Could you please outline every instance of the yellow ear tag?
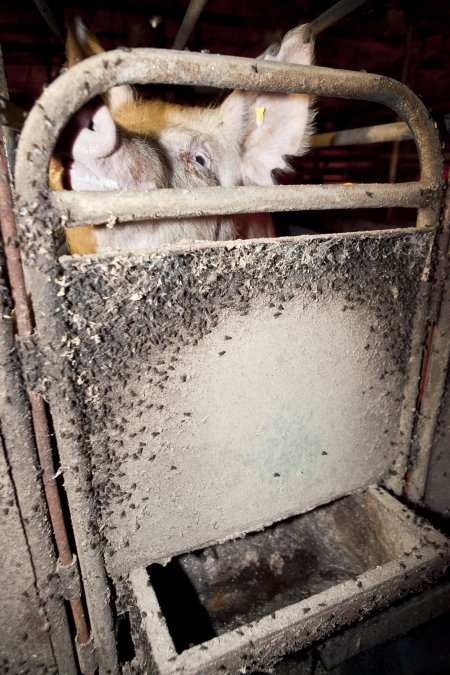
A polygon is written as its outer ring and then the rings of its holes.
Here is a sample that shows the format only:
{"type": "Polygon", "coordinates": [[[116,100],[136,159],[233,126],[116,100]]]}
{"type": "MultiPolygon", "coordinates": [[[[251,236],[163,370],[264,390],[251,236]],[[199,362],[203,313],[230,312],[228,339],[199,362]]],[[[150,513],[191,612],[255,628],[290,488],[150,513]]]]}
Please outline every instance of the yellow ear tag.
{"type": "Polygon", "coordinates": [[[261,107],[256,107],[255,111],[256,117],[256,125],[257,127],[261,127],[264,122],[265,111],[265,107],[263,106],[259,106],[261,107]]]}

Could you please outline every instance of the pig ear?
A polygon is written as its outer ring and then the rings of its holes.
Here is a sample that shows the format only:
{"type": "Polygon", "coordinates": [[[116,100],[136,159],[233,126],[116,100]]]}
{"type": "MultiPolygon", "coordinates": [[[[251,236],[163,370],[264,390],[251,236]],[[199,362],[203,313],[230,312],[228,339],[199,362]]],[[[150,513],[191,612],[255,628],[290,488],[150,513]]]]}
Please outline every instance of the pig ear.
{"type": "MultiPolygon", "coordinates": [[[[69,21],[66,42],[66,48],[67,66],[71,67],[88,57],[101,53],[104,51],[94,34],[89,31],[83,22],[78,16],[69,21]]],[[[134,96],[133,89],[127,85],[120,85],[110,89],[105,98],[111,111],[114,112],[123,105],[133,100],[134,96]]]]}
{"type": "MultiPolygon", "coordinates": [[[[286,168],[285,156],[303,154],[308,146],[308,137],[312,130],[313,114],[310,109],[310,97],[302,94],[277,94],[239,90],[232,93],[224,102],[222,109],[226,125],[230,119],[235,133],[240,119],[241,144],[241,176],[244,184],[269,185],[273,183],[272,170],[286,168]]],[[[311,65],[313,61],[313,46],[307,26],[302,26],[287,33],[279,47],[272,47],[259,58],[294,64],[311,65]]]]}
{"type": "Polygon", "coordinates": [[[66,48],[67,66],[71,67],[90,56],[100,53],[104,51],[97,39],[87,28],[83,22],[79,17],[75,17],[69,21],[68,26],[66,42],[66,48]]]}

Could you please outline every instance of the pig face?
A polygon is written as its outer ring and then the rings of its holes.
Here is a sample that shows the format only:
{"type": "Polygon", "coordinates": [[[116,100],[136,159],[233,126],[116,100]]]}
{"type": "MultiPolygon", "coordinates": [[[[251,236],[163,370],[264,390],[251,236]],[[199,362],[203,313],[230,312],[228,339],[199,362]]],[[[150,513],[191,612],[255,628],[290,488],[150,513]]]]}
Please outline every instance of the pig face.
{"type": "MultiPolygon", "coordinates": [[[[286,167],[285,155],[299,155],[305,151],[311,124],[311,115],[308,96],[304,95],[235,91],[219,106],[205,108],[182,106],[157,100],[141,100],[130,87],[122,85],[108,91],[107,104],[98,98],[85,106],[70,122],[61,140],[60,147],[65,158],[64,187],[75,190],[90,190],[188,188],[212,186],[269,185],[273,183],[272,171],[286,167]]],[[[274,236],[273,226],[269,215],[247,215],[235,217],[217,217],[179,221],[151,221],[113,228],[82,228],[68,231],[68,244],[72,252],[87,252],[107,250],[146,248],[184,240],[206,239],[211,240],[241,237],[274,236]]],[[[300,27],[286,35],[279,48],[272,48],[260,58],[291,63],[311,64],[313,56],[312,43],[307,41],[307,27],[300,27]]],[[[76,22],[73,34],[69,36],[69,64],[102,49],[81,22],[76,22]]]]}

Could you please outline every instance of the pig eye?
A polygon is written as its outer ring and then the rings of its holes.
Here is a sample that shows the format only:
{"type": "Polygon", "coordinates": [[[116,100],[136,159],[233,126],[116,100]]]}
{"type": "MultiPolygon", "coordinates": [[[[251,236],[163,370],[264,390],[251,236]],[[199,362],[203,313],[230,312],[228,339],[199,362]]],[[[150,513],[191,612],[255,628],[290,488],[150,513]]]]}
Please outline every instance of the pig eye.
{"type": "Polygon", "coordinates": [[[193,139],[191,146],[188,153],[190,162],[192,162],[208,171],[211,167],[210,155],[207,149],[203,147],[203,143],[199,142],[197,139],[193,139]]]}
{"type": "Polygon", "coordinates": [[[204,156],[200,154],[196,154],[193,158],[195,162],[201,166],[206,166],[206,160],[204,156]]]}

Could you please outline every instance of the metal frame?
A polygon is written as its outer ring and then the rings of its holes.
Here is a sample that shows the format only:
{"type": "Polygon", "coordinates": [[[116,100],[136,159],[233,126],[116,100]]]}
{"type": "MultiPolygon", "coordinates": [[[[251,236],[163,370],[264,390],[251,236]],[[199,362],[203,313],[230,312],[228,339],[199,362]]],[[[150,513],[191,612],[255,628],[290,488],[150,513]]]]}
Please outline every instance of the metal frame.
{"type": "Polygon", "coordinates": [[[428,338],[417,405],[418,409],[412,451],[414,462],[410,470],[408,496],[413,502],[421,502],[425,495],[431,466],[434,438],[437,428],[440,410],[443,401],[450,358],[449,330],[450,326],[450,286],[449,282],[450,258],[450,183],[447,187],[442,223],[436,243],[436,252],[433,296],[430,310],[428,338]]]}
{"type": "MultiPolygon", "coordinates": [[[[68,494],[88,606],[101,672],[117,672],[118,666],[108,584],[99,539],[86,541],[86,523],[95,528],[95,508],[88,490],[89,467],[82,451],[79,412],[71,403],[76,397],[65,367],[65,327],[61,318],[58,279],[61,273],[57,255],[57,228],[84,222],[105,222],[111,214],[126,220],[134,216],[149,218],[218,213],[288,210],[311,208],[354,208],[366,206],[411,206],[419,209],[418,227],[432,227],[438,223],[442,181],[441,149],[436,128],[420,100],[404,85],[381,76],[310,66],[287,65],[247,59],[145,49],[129,51],[122,49],[92,57],[67,72],[47,88],[26,121],[17,155],[16,182],[23,248],[31,271],[31,288],[42,349],[48,356],[46,365],[51,384],[49,395],[68,494]],[[108,193],[50,193],[48,186],[48,164],[59,134],[72,114],[86,101],[115,85],[127,83],[203,84],[228,88],[260,89],[268,91],[305,93],[367,100],[388,105],[404,119],[414,134],[422,169],[422,179],[419,183],[394,185],[315,186],[284,186],[233,188],[211,188],[189,192],[173,190],[108,193]],[[60,381],[68,384],[61,392],[60,381]]],[[[420,359],[414,359],[408,378],[413,382],[420,359]]],[[[422,337],[425,323],[419,320],[419,332],[422,337]]]]}
{"type": "MultiPolygon", "coordinates": [[[[23,532],[30,556],[36,589],[42,606],[42,621],[47,623],[55,662],[61,672],[71,675],[76,673],[75,659],[67,616],[56,575],[57,562],[52,534],[48,525],[48,515],[42,487],[41,467],[37,455],[37,439],[34,432],[29,403],[20,371],[12,317],[2,312],[0,319],[0,361],[1,365],[0,384],[2,391],[0,407],[0,419],[1,437],[20,510],[23,532]]],[[[10,306],[9,294],[4,280],[5,262],[2,250],[0,261],[1,274],[0,291],[0,302],[3,309],[10,306]]],[[[5,194],[0,190],[0,221],[3,226],[8,207],[4,200],[5,194]]],[[[2,187],[7,180],[6,163],[2,162],[0,166],[0,182],[2,187]]],[[[6,244],[17,252],[17,238],[12,238],[6,244]]],[[[3,142],[0,137],[0,155],[4,154],[3,142]]],[[[14,580],[2,579],[2,583],[14,584],[14,580]]],[[[17,573],[11,569],[12,578],[17,573]]],[[[8,619],[3,616],[5,624],[8,619]]]]}
{"type": "MultiPolygon", "coordinates": [[[[28,391],[28,401],[42,476],[43,487],[60,565],[66,568],[72,566],[74,560],[65,523],[56,477],[56,473],[44,400],[42,396],[34,392],[28,391]]],[[[7,176],[7,163],[0,130],[0,229],[4,244],[7,271],[16,313],[17,334],[19,338],[30,338],[33,332],[31,315],[28,303],[20,252],[11,194],[7,176]]],[[[68,598],[76,631],[77,644],[84,645],[89,642],[90,637],[80,593],[68,598]]]]}
{"type": "MultiPolygon", "coordinates": [[[[17,376],[12,367],[7,368],[8,358],[4,357],[5,376],[15,391],[14,405],[18,406],[23,415],[23,424],[33,432],[47,509],[58,556],[58,560],[54,567],[60,566],[63,571],[69,569],[78,571],[77,559],[72,553],[63,513],[57,482],[45,402],[43,396],[31,391],[19,391],[17,376]]],[[[14,330],[11,322],[11,334],[16,333],[18,341],[31,338],[33,331],[33,323],[27,295],[19,245],[17,228],[9,179],[10,168],[9,161],[10,131],[0,128],[0,230],[10,291],[14,304],[16,320],[14,330]]],[[[80,591],[68,592],[66,599],[70,607],[76,631],[76,645],[78,649],[85,647],[89,642],[90,637],[80,591]]],[[[3,61],[0,52],[0,109],[10,113],[17,121],[15,128],[20,127],[26,115],[20,109],[9,102],[3,61]]],[[[22,429],[23,441],[19,445],[21,451],[30,452],[27,436],[28,429],[22,429]]],[[[58,623],[64,625],[57,603],[52,602],[52,610],[58,623]]],[[[3,411],[6,422],[11,414],[7,405],[3,411]]],[[[9,426],[2,431],[3,435],[14,434],[9,426]]],[[[31,467],[35,462],[34,453],[32,455],[31,467]]],[[[33,481],[33,472],[30,472],[29,481],[33,481]]],[[[5,331],[4,342],[9,338],[5,331]]],[[[49,555],[53,556],[53,549],[49,555]]]]}
{"type": "MultiPolygon", "coordinates": [[[[437,129],[420,99],[401,83],[382,76],[320,67],[285,64],[240,58],[149,49],[119,50],[92,57],[72,68],[47,88],[26,121],[17,155],[16,186],[22,205],[34,203],[48,193],[47,167],[59,134],[72,114],[88,100],[117,84],[130,83],[166,83],[182,85],[192,84],[293,93],[312,93],[317,95],[366,100],[383,104],[393,109],[411,129],[418,151],[422,174],[421,181],[413,185],[432,198],[425,204],[415,199],[412,193],[410,206],[419,208],[418,227],[435,226],[438,221],[442,188],[442,155],[437,129]]],[[[231,204],[218,204],[216,187],[192,192],[183,196],[183,211],[180,207],[179,194],[160,190],[151,193],[137,192],[133,195],[135,210],[132,215],[144,213],[146,218],[156,218],[230,212],[231,204]]],[[[294,187],[289,195],[275,186],[229,189],[230,202],[240,200],[239,213],[251,212],[257,202],[259,211],[297,210],[315,202],[324,186],[294,187]]],[[[366,184],[366,199],[354,196],[355,190],[346,189],[343,194],[341,186],[327,186],[328,199],[322,201],[320,208],[333,208],[343,197],[346,201],[346,208],[372,207],[374,198],[379,200],[378,206],[405,206],[398,198],[399,190],[408,193],[412,186],[366,184]]],[[[121,220],[126,213],[127,194],[107,192],[100,196],[104,207],[104,223],[112,212],[121,220]]],[[[74,196],[61,192],[51,202],[52,206],[62,208],[66,227],[80,221],[74,211],[74,196]],[[76,222],[71,222],[64,211],[65,200],[76,222]]],[[[82,194],[84,206],[81,221],[86,218],[100,198],[99,194],[82,194]]]]}

